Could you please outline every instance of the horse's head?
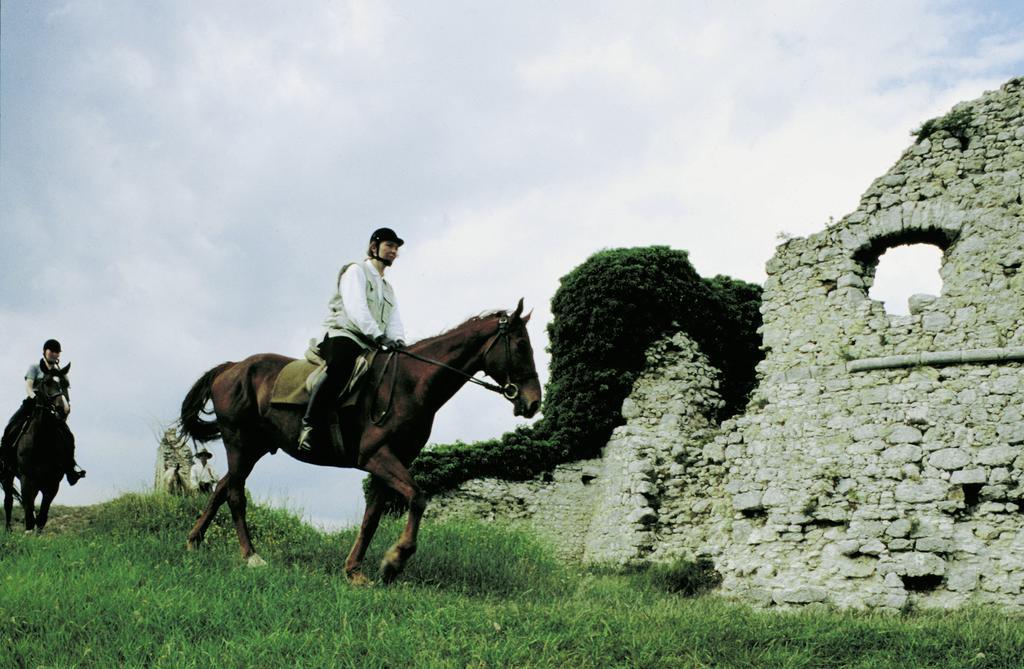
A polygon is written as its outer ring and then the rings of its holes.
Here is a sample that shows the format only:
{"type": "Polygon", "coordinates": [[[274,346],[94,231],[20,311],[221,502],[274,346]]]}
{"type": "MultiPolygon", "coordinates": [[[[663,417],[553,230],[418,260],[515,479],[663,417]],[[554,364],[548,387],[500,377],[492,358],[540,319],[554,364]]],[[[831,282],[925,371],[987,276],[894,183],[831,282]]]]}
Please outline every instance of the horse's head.
{"type": "Polygon", "coordinates": [[[44,370],[44,375],[36,389],[37,400],[46,407],[63,415],[67,414],[70,410],[69,397],[69,382],[67,375],[71,367],[70,363],[63,368],[56,368],[52,370],[44,370]]]}
{"type": "Polygon", "coordinates": [[[526,327],[530,317],[530,313],[523,317],[523,301],[521,298],[515,310],[512,314],[498,314],[494,317],[498,330],[489,343],[484,355],[484,372],[503,385],[503,391],[506,398],[513,402],[515,415],[529,418],[536,414],[540,407],[542,394],[538,377],[535,367],[533,350],[526,327]]]}

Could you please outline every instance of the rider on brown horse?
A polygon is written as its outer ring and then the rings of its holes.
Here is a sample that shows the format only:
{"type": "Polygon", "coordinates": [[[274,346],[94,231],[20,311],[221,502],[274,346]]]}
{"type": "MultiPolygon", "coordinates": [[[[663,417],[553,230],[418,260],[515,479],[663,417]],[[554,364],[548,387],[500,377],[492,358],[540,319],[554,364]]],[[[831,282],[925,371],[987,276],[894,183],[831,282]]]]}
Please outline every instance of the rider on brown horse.
{"type": "MultiPolygon", "coordinates": [[[[27,396],[6,426],[0,445],[0,468],[11,462],[15,444],[20,435],[25,424],[31,416],[36,402],[36,397],[40,384],[46,376],[47,372],[52,373],[61,371],[59,365],[61,346],[57,340],[49,339],[44,344],[42,357],[38,363],[30,366],[25,376],[27,396]]],[[[79,467],[72,456],[66,474],[67,481],[72,486],[87,473],[79,467]]],[[[65,420],[70,411],[70,404],[65,398],[62,403],[65,420]]]]}
{"type": "Polygon", "coordinates": [[[335,293],[330,302],[330,312],[324,323],[326,334],[319,347],[320,353],[327,362],[326,372],[312,390],[299,438],[299,448],[309,451],[324,429],[340,394],[352,373],[356,358],[364,351],[374,346],[389,348],[404,348],[404,331],[393,288],[384,278],[385,269],[393,264],[404,241],[390,228],[380,228],[371,235],[366,261],[359,263],[348,263],[339,273],[335,293]]]}

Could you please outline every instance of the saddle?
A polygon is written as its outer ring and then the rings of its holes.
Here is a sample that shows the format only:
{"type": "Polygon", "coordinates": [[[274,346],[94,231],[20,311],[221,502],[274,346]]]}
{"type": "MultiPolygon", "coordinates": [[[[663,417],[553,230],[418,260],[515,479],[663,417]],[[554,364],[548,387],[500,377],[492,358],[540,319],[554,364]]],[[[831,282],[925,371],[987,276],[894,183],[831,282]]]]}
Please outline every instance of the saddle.
{"type": "MultiPolygon", "coordinates": [[[[312,339],[303,359],[295,360],[287,364],[278,375],[271,394],[270,405],[304,406],[308,404],[311,391],[320,377],[326,373],[326,362],[319,353],[317,340],[312,339]]],[[[351,375],[340,395],[340,406],[345,407],[354,405],[359,396],[359,382],[372,365],[378,349],[368,349],[357,358],[351,375]]]]}

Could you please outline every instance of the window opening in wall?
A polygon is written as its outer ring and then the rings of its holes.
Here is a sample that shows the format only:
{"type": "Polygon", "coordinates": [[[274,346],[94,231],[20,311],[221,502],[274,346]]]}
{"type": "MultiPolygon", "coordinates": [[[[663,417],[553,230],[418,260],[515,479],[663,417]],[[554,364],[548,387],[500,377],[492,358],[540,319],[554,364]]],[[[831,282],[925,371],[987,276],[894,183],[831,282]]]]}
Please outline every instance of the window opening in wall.
{"type": "Polygon", "coordinates": [[[943,282],[939,274],[942,263],[943,250],[935,245],[922,243],[896,246],[890,248],[878,258],[874,279],[869,295],[871,299],[883,302],[888,313],[895,315],[906,315],[910,313],[910,297],[915,294],[940,295],[943,282]]]}
{"type": "Polygon", "coordinates": [[[964,496],[964,500],[965,506],[970,507],[978,505],[980,501],[980,494],[984,484],[978,483],[962,483],[962,489],[964,496]]]}

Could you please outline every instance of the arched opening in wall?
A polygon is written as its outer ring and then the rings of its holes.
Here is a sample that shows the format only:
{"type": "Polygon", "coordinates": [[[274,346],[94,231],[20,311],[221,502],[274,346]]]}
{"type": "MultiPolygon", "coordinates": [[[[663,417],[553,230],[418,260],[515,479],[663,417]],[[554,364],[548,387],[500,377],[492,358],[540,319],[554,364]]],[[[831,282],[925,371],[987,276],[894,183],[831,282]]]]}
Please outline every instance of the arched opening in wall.
{"type": "Polygon", "coordinates": [[[895,245],[890,247],[878,257],[873,280],[869,294],[871,299],[883,302],[887,313],[895,315],[906,315],[910,313],[910,297],[919,294],[940,296],[942,287],[940,272],[944,251],[939,246],[925,243],[895,245]]]}

